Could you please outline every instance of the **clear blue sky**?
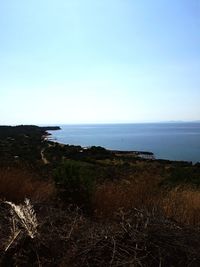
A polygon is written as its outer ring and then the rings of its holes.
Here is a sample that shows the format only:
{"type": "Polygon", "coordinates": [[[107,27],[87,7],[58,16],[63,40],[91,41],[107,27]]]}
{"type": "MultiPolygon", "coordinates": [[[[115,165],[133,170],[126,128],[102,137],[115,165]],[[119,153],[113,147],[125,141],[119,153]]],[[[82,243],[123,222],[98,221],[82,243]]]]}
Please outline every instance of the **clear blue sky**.
{"type": "Polygon", "coordinates": [[[200,120],[200,0],[48,0],[0,0],[0,124],[43,123],[93,123],[126,122],[142,122],[176,120],[200,120]]]}

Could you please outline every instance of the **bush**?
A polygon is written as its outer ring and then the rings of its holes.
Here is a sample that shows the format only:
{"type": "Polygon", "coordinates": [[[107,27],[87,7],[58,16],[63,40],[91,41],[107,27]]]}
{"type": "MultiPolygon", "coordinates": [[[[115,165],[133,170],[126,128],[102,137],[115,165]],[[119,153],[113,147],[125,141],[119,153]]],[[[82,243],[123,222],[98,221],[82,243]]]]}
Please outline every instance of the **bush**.
{"type": "Polygon", "coordinates": [[[57,186],[60,190],[59,191],[62,197],[66,200],[75,204],[80,205],[85,207],[89,205],[93,191],[95,179],[95,173],[94,166],[91,165],[83,162],[70,160],[66,160],[68,161],[63,162],[56,170],[54,174],[54,179],[57,186]]]}
{"type": "Polygon", "coordinates": [[[172,186],[182,184],[190,184],[196,186],[200,186],[200,171],[198,167],[192,166],[194,167],[177,167],[173,169],[170,175],[162,184],[166,185],[170,185],[172,186]]]}

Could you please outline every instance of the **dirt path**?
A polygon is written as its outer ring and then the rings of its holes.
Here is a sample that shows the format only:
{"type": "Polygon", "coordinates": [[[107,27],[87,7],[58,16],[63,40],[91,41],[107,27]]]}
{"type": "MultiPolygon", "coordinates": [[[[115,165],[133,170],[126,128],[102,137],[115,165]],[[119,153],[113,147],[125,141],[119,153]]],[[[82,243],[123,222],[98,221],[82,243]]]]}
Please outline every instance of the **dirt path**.
{"type": "Polygon", "coordinates": [[[44,150],[44,147],[41,151],[41,158],[44,164],[48,164],[49,162],[44,155],[45,148],[44,150]]]}

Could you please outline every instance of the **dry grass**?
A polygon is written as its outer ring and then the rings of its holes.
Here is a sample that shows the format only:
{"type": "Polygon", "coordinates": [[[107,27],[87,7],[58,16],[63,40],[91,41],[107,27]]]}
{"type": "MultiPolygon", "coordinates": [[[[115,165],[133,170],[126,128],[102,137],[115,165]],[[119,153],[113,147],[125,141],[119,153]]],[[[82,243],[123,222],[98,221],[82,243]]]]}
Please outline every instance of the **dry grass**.
{"type": "Polygon", "coordinates": [[[158,186],[158,180],[143,179],[139,181],[129,180],[114,182],[109,182],[102,184],[104,185],[97,186],[93,201],[93,208],[95,212],[95,217],[103,219],[109,219],[115,217],[119,210],[126,212],[133,208],[137,208],[143,210],[149,210],[147,211],[157,210],[165,216],[178,222],[181,223],[195,226],[200,225],[200,192],[197,188],[196,190],[190,187],[181,187],[173,189],[169,191],[158,186]]]}
{"type": "Polygon", "coordinates": [[[93,201],[93,205],[95,212],[96,217],[109,218],[113,217],[118,210],[122,210],[125,212],[133,208],[147,209],[151,209],[154,204],[158,194],[158,186],[156,180],[152,181],[144,179],[136,181],[130,180],[125,180],[114,182],[109,182],[102,184],[104,185],[97,186],[93,201]]]}
{"type": "Polygon", "coordinates": [[[29,171],[23,169],[13,168],[15,167],[11,168],[1,168],[0,171],[0,198],[7,201],[11,201],[17,203],[23,202],[25,198],[28,198],[34,201],[43,201],[47,200],[53,196],[55,191],[54,186],[52,182],[43,181],[39,180],[37,176],[29,171]]]}
{"type": "Polygon", "coordinates": [[[170,191],[167,195],[167,196],[163,198],[160,205],[164,213],[167,217],[172,218],[179,222],[189,225],[200,225],[200,192],[199,190],[188,187],[179,187],[181,188],[176,188],[170,191]]]}

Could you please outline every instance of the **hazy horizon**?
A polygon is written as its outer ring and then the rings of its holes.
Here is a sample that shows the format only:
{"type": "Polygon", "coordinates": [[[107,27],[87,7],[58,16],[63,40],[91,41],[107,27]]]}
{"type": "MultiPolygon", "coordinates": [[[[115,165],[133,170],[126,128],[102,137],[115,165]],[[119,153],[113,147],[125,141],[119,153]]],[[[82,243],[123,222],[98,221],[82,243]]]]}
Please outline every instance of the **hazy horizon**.
{"type": "Polygon", "coordinates": [[[83,123],[49,123],[37,123],[33,124],[29,123],[11,124],[0,124],[0,126],[15,126],[28,125],[45,126],[54,126],[75,125],[73,126],[80,125],[116,125],[133,124],[193,124],[191,123],[197,124],[195,123],[199,124],[200,122],[200,120],[182,121],[176,121],[170,120],[172,121],[158,121],[140,122],[104,122],[106,123],[102,122],[98,123],[94,122],[87,123],[81,122],[83,123]]]}
{"type": "Polygon", "coordinates": [[[1,37],[0,48],[0,97],[1,101],[0,110],[0,125],[15,124],[59,124],[140,123],[178,121],[195,121],[200,120],[200,71],[200,2],[196,0],[162,0],[143,0],[139,1],[123,0],[96,1],[88,0],[42,0],[28,1],[2,0],[0,4],[0,33],[1,37]]]}

